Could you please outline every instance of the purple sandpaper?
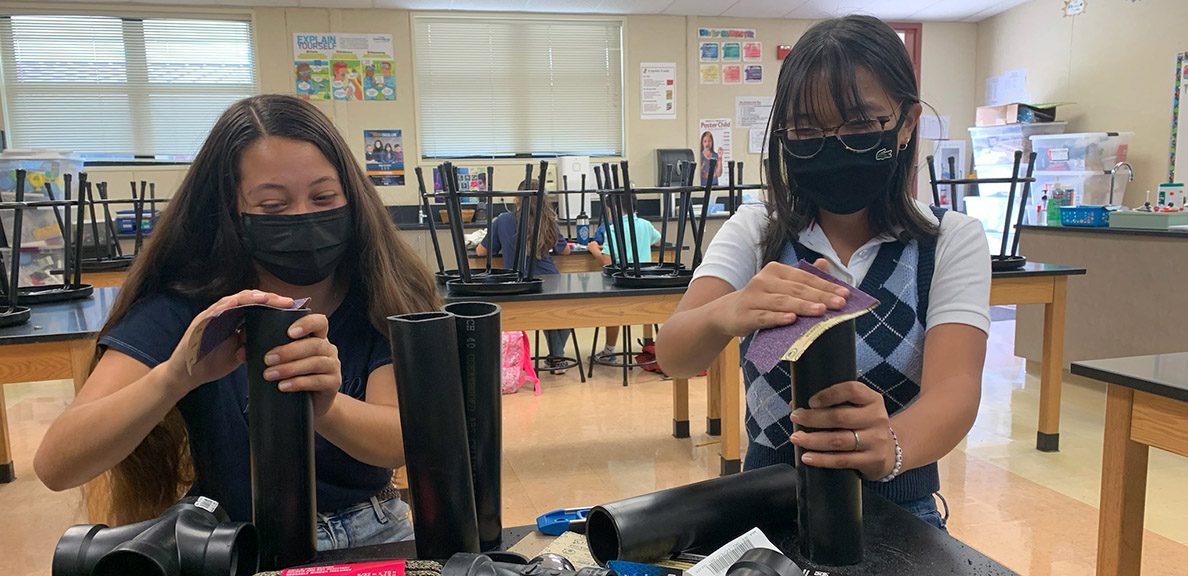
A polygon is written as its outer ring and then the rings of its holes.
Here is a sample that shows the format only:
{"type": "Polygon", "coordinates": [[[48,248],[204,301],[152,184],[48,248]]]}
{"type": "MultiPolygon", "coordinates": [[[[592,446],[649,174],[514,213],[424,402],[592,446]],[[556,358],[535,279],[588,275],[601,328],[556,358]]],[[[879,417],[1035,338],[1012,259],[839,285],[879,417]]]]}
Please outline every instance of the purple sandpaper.
{"type": "MultiPolygon", "coordinates": [[[[212,315],[202,329],[200,344],[195,360],[199,360],[208,354],[242,326],[247,308],[252,307],[262,307],[267,305],[259,304],[249,304],[231,308],[212,315]]],[[[293,305],[287,308],[281,307],[274,307],[280,309],[301,309],[310,298],[303,298],[293,300],[293,305]]]]}
{"type": "Polygon", "coordinates": [[[880,304],[877,299],[817,268],[804,260],[800,260],[796,267],[828,281],[848,289],[851,293],[845,304],[840,310],[828,310],[821,316],[814,317],[798,316],[792,324],[757,331],[748,348],[745,358],[756,366],[763,373],[770,372],[787,353],[792,346],[812,327],[840,316],[857,317],[880,304]]]}

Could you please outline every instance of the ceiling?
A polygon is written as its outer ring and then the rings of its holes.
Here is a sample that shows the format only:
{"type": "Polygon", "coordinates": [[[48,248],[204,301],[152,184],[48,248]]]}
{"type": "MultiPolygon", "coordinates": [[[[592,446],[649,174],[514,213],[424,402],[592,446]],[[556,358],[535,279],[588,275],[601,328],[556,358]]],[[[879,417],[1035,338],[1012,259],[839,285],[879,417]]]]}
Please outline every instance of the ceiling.
{"type": "MultiPolygon", "coordinates": [[[[954,21],[977,22],[1029,0],[82,0],[87,3],[116,4],[142,4],[307,7],[338,8],[393,8],[404,9],[603,14],[658,14],[692,16],[714,16],[748,18],[776,18],[819,19],[854,13],[868,14],[890,21],[954,21]]],[[[50,0],[78,3],[80,0],[50,0]]]]}

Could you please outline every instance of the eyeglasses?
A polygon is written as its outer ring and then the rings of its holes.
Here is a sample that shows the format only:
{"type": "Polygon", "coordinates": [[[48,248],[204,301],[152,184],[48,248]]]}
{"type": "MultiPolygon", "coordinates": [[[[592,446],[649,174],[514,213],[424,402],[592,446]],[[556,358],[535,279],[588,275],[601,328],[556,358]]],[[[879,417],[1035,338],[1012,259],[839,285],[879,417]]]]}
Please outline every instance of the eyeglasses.
{"type": "MultiPolygon", "coordinates": [[[[887,124],[891,121],[892,116],[879,116],[871,119],[856,118],[828,130],[812,127],[790,127],[777,129],[776,132],[781,134],[784,148],[790,156],[800,159],[809,159],[818,154],[823,148],[827,137],[835,137],[850,152],[859,153],[870,152],[882,143],[887,124]]],[[[897,132],[907,115],[901,114],[894,128],[897,132]]]]}

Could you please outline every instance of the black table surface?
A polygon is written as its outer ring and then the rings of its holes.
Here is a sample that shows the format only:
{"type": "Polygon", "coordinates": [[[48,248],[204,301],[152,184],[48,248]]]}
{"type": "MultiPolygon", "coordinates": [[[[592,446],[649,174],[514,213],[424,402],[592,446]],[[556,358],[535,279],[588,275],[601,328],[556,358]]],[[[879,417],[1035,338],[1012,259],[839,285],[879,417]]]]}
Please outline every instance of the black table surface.
{"type": "Polygon", "coordinates": [[[1070,371],[1074,374],[1188,403],[1188,352],[1161,354],[1098,360],[1079,361],[1071,364],[1070,371]]]}
{"type": "Polygon", "coordinates": [[[992,278],[1008,278],[1031,277],[1055,276],[1083,275],[1087,272],[1085,268],[1073,267],[1052,264],[1040,263],[1027,261],[1022,269],[1006,271],[996,271],[992,272],[992,278]]]}
{"type": "Polygon", "coordinates": [[[94,288],[92,295],[88,298],[57,303],[30,306],[31,317],[29,322],[19,326],[0,329],[0,345],[7,345],[74,340],[92,337],[101,329],[107,318],[119,289],[118,287],[94,288]]]}
{"type": "MultiPolygon", "coordinates": [[[[954,575],[987,576],[1012,575],[1016,573],[949,535],[925,523],[890,501],[864,490],[863,498],[865,558],[862,563],[852,566],[834,568],[815,566],[798,556],[795,536],[772,538],[802,568],[825,568],[837,574],[857,576],[929,576],[954,575]]],[[[316,564],[362,562],[415,557],[415,545],[411,543],[395,543],[319,553],[316,564]]],[[[526,526],[504,529],[504,546],[510,548],[535,528],[526,526]]]]}
{"type": "Polygon", "coordinates": [[[680,294],[686,292],[686,287],[648,288],[623,288],[614,285],[612,279],[599,272],[580,272],[574,273],[550,274],[537,276],[542,280],[542,291],[538,293],[509,295],[490,295],[478,296],[462,295],[449,291],[445,286],[439,286],[439,292],[445,300],[450,302],[479,300],[489,302],[506,302],[597,298],[642,295],[657,295],[680,294]]]}

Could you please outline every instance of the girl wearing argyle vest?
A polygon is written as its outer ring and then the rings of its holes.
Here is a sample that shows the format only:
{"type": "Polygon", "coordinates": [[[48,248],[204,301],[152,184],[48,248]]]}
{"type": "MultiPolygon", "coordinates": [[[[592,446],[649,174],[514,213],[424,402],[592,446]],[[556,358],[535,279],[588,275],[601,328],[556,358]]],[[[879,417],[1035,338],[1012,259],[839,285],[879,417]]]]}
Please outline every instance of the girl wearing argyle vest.
{"type": "Polygon", "coordinates": [[[932,495],[940,489],[936,462],[961,442],[976,418],[989,321],[990,255],[980,223],[962,214],[945,212],[917,202],[911,189],[916,157],[915,129],[922,109],[912,64],[903,43],[891,28],[873,17],[851,16],[817,23],[805,33],[782,63],[768,134],[770,154],[766,160],[767,204],[741,208],[714,238],[679,307],[656,338],[656,356],[663,371],[678,378],[699,374],[732,338],[743,338],[744,354],[756,330],[790,324],[800,316],[813,317],[844,306],[850,291],[793,267],[803,258],[881,301],[879,307],[856,320],[858,381],[838,384],[815,395],[808,408],[791,412],[790,365],[783,361],[766,374],[744,360],[748,438],[746,469],[793,461],[795,446],[804,448],[804,465],[858,470],[868,487],[942,529],[944,524],[932,495]],[[794,422],[822,431],[792,433],[794,422]]]}

